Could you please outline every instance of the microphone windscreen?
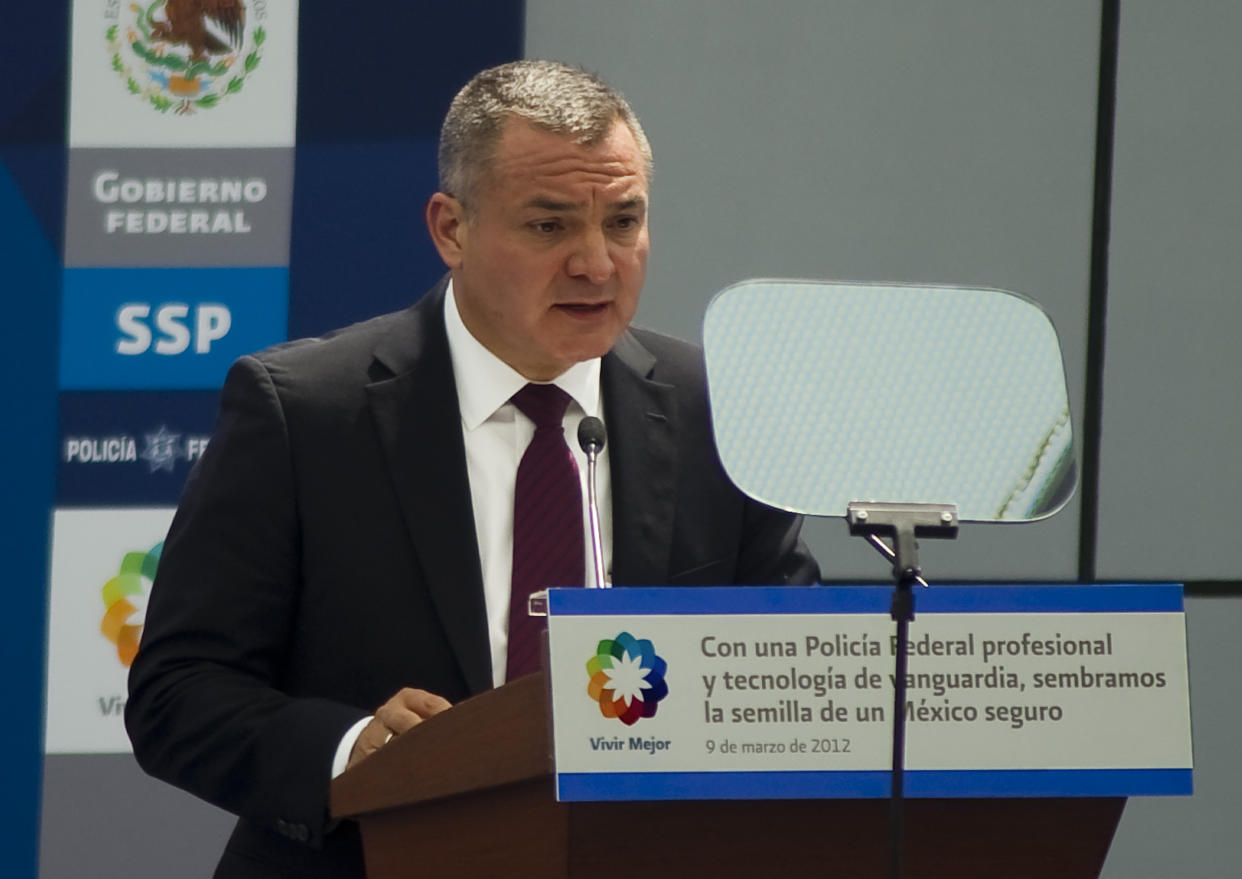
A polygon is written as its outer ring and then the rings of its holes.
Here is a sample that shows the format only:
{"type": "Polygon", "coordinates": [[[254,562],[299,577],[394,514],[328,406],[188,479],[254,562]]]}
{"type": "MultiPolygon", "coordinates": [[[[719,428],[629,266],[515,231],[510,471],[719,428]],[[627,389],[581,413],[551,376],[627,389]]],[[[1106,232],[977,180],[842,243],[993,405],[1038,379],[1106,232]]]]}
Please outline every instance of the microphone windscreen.
{"type": "Polygon", "coordinates": [[[594,448],[596,453],[604,447],[606,437],[604,425],[599,418],[592,416],[587,416],[580,421],[577,433],[579,445],[585,453],[594,448]]]}

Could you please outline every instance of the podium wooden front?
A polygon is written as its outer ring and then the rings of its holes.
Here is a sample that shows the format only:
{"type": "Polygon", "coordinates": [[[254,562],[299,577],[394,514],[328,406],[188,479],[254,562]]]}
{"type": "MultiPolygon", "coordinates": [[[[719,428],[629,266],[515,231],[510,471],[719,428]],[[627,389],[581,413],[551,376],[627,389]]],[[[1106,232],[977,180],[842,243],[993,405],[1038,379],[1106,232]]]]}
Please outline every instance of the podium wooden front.
{"type": "MultiPolygon", "coordinates": [[[[832,876],[887,877],[888,800],[768,800],[557,803],[554,796],[545,675],[537,673],[467,701],[409,731],[332,782],[332,816],[360,822],[369,879],[405,877],[576,877],[633,879],[634,875],[680,877],[832,876]]],[[[905,801],[904,876],[952,879],[979,877],[1082,879],[1099,875],[1124,805],[1124,798],[994,799],[919,799],[905,801]]]]}

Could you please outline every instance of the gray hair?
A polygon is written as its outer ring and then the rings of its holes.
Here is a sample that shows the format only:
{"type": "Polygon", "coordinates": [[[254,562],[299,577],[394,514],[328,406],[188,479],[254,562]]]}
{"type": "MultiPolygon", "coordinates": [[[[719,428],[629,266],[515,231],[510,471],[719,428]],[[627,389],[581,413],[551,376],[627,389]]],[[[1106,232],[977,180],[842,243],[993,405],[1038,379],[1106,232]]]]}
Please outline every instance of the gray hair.
{"type": "Polygon", "coordinates": [[[556,62],[537,60],[522,60],[487,69],[474,76],[453,99],[442,127],[438,150],[439,190],[460,200],[469,212],[481,182],[490,171],[494,153],[507,121],[512,117],[523,119],[541,130],[567,137],[582,146],[591,147],[605,140],[618,120],[628,125],[642,154],[648,181],[652,173],[652,150],[635,112],[623,95],[590,72],[556,62]]]}

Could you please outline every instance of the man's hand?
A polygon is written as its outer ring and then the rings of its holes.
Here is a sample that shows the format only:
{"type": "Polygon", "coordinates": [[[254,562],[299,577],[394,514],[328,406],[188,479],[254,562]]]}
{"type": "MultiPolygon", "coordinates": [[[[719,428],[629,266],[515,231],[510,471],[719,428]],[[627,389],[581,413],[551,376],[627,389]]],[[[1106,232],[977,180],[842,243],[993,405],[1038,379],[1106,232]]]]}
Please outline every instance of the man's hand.
{"type": "Polygon", "coordinates": [[[436,714],[451,707],[451,703],[439,696],[420,689],[403,688],[377,709],[373,718],[362,730],[351,751],[346,768],[351,767],[383,746],[396,736],[436,714]]]}

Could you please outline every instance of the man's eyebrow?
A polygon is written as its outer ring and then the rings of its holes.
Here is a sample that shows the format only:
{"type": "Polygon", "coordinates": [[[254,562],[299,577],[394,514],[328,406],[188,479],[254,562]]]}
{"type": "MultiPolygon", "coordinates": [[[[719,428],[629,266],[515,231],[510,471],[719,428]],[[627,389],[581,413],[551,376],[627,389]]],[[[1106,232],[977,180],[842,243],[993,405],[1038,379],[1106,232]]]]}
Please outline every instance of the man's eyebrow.
{"type": "Polygon", "coordinates": [[[646,199],[642,196],[634,196],[625,200],[613,205],[608,209],[611,211],[628,211],[646,208],[646,199]]]}
{"type": "Polygon", "coordinates": [[[561,213],[579,211],[583,209],[584,205],[561,201],[546,197],[537,196],[528,201],[525,206],[529,208],[536,208],[542,210],[561,213]]]}
{"type": "MultiPolygon", "coordinates": [[[[548,197],[537,196],[527,201],[524,207],[558,213],[573,213],[585,210],[584,204],[561,201],[548,197]]],[[[645,209],[647,200],[642,196],[634,196],[608,206],[609,212],[616,212],[645,209]]]]}

